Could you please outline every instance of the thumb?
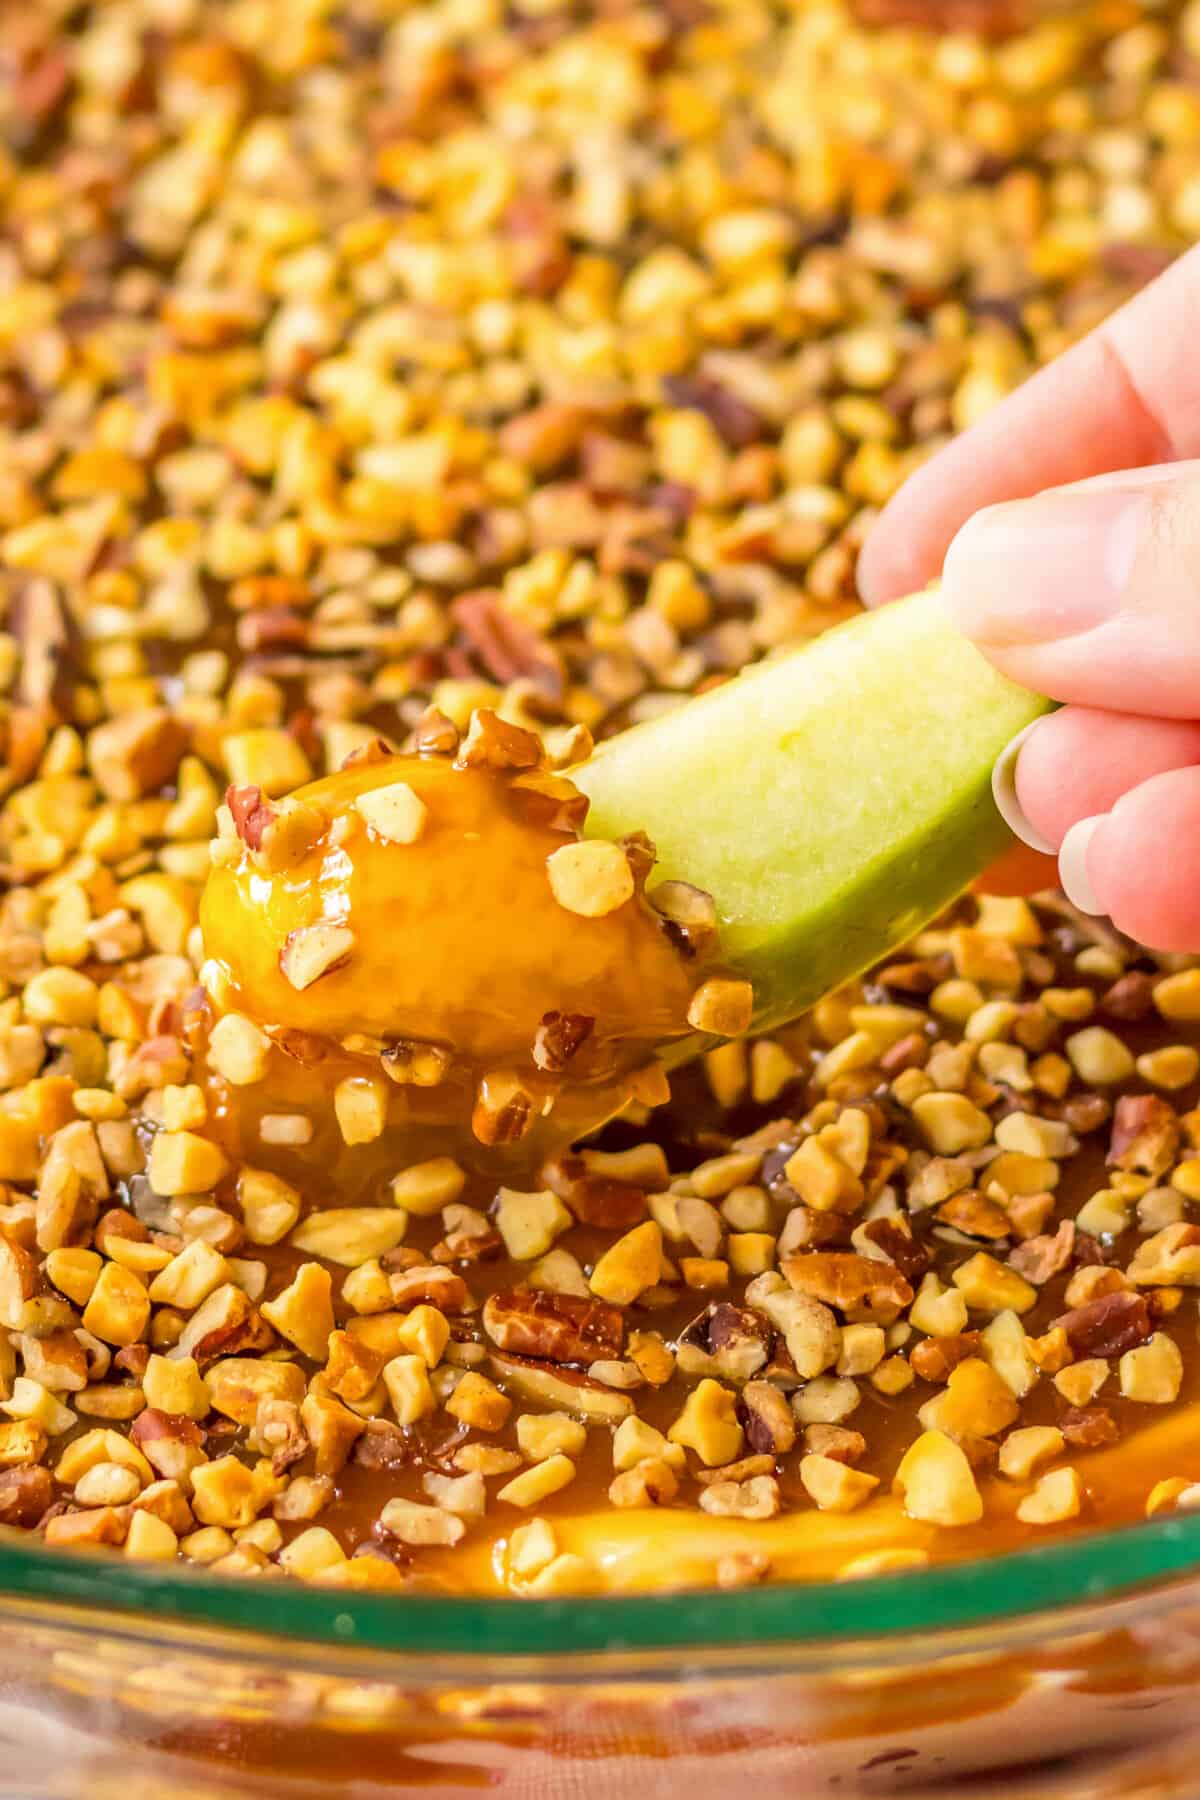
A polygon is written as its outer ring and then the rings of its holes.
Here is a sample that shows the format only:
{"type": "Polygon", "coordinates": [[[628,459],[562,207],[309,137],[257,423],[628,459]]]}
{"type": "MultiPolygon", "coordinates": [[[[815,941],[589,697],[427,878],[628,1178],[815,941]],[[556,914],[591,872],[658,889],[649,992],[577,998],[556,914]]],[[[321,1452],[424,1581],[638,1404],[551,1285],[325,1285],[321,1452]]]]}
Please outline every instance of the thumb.
{"type": "Polygon", "coordinates": [[[1063,701],[1162,717],[1200,717],[1200,460],[1114,473],[984,509],[964,524],[951,544],[945,565],[944,592],[953,619],[1001,670],[1022,685],[1063,701]]]}

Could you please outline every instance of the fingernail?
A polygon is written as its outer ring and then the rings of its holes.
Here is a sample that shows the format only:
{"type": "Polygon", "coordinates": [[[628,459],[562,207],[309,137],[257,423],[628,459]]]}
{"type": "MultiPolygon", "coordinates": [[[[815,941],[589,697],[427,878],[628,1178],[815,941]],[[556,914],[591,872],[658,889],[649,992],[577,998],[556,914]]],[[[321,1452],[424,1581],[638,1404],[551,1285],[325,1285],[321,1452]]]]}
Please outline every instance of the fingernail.
{"type": "Polygon", "coordinates": [[[1048,641],[1081,633],[1105,622],[1121,611],[1151,502],[1141,491],[1064,488],[1025,500],[992,506],[974,515],[960,530],[947,553],[943,585],[950,612],[959,628],[977,640],[993,646],[1048,641]]]}
{"type": "Polygon", "coordinates": [[[1087,867],[1087,855],[1094,833],[1109,815],[1102,814],[1084,818],[1072,826],[1064,836],[1058,855],[1060,884],[1067,899],[1083,913],[1091,915],[1103,915],[1104,909],[1096,898],[1087,867]]]}
{"type": "Polygon", "coordinates": [[[1001,753],[994,766],[992,774],[992,790],[997,808],[1005,822],[1016,837],[1033,850],[1053,855],[1056,847],[1033,826],[1020,803],[1016,788],[1016,766],[1021,749],[1031,733],[1041,724],[1042,720],[1034,720],[1012,739],[1001,753]]]}

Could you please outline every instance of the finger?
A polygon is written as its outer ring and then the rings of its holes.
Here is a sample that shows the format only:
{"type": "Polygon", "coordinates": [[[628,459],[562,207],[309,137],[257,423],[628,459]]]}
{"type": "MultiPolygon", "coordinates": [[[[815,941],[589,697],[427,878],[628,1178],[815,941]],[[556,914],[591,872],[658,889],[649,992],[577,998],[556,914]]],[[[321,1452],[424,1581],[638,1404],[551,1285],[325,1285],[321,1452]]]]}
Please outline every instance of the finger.
{"type": "Polygon", "coordinates": [[[999,896],[1023,896],[1057,886],[1057,866],[1055,858],[1038,852],[1017,841],[981,875],[973,885],[975,892],[999,896]]]}
{"type": "Polygon", "coordinates": [[[1200,951],[1200,767],[1161,773],[1129,791],[1097,818],[1076,824],[1064,842],[1059,863],[1065,892],[1088,912],[1107,913],[1118,928],[1149,948],[1161,951],[1200,951]]]}
{"type": "Polygon", "coordinates": [[[859,588],[867,604],[878,604],[922,587],[937,574],[958,528],[980,508],[1111,470],[1200,455],[1200,359],[1195,354],[1196,321],[1200,319],[1200,246],[1196,247],[1084,339],[1047,366],[915,473],[888,505],[866,543],[859,565],[859,588]]]}
{"type": "Polygon", "coordinates": [[[1015,793],[1020,808],[1040,842],[1060,846],[1068,830],[1082,819],[1110,811],[1120,797],[1155,775],[1200,764],[1200,723],[1150,719],[1080,707],[1067,707],[1038,722],[1022,744],[1015,772],[1015,793]]]}
{"type": "Polygon", "coordinates": [[[1184,719],[1197,713],[1200,693],[1200,462],[1187,462],[1058,489],[986,509],[972,518],[957,535],[947,557],[943,591],[950,614],[997,667],[1021,684],[1060,700],[1125,712],[1184,719]]]}

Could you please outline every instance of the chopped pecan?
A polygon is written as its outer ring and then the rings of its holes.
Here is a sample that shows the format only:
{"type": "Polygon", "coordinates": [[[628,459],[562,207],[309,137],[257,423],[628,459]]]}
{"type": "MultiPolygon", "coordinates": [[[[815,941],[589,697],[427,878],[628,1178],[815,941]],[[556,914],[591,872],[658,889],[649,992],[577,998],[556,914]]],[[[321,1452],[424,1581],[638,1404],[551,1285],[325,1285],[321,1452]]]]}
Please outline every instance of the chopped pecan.
{"type": "Polygon", "coordinates": [[[892,1265],[852,1253],[836,1252],[811,1252],[784,1260],[781,1269],[794,1290],[811,1296],[851,1317],[861,1316],[891,1320],[913,1299],[913,1290],[907,1279],[892,1265]]]}
{"type": "Polygon", "coordinates": [[[1153,1008],[1154,978],[1144,971],[1129,971],[1114,982],[1101,997],[1101,1007],[1108,1015],[1127,1021],[1138,1021],[1148,1016],[1153,1008]]]}
{"type": "Polygon", "coordinates": [[[394,1470],[405,1466],[413,1459],[413,1447],[410,1434],[390,1422],[380,1419],[371,1419],[366,1422],[365,1430],[355,1445],[352,1458],[354,1462],[370,1470],[394,1470]]]}
{"type": "Polygon", "coordinates": [[[1011,1236],[1011,1225],[1005,1210],[972,1187],[950,1198],[938,1208],[937,1216],[939,1221],[969,1236],[986,1241],[1000,1241],[1011,1236]]]}
{"type": "Polygon", "coordinates": [[[187,1444],[197,1448],[203,1447],[206,1435],[203,1429],[194,1421],[181,1414],[170,1414],[159,1409],[146,1407],[131,1424],[130,1433],[131,1440],[140,1447],[163,1439],[187,1444]]]}
{"type": "Polygon", "coordinates": [[[909,1363],[917,1376],[933,1383],[943,1383],[960,1363],[979,1354],[981,1341],[980,1332],[968,1331],[951,1336],[927,1338],[916,1345],[910,1353],[909,1363]]]}
{"type": "Polygon", "coordinates": [[[206,1460],[204,1446],[207,1434],[199,1425],[182,1415],[168,1413],[148,1406],[142,1410],[134,1420],[130,1429],[130,1437],[161,1477],[177,1481],[187,1489],[192,1471],[206,1460]]]}
{"type": "Polygon", "coordinates": [[[798,1146],[799,1138],[792,1131],[782,1141],[765,1152],[760,1167],[760,1180],[772,1197],[782,1205],[795,1205],[799,1198],[786,1176],[786,1167],[798,1146]]]}
{"type": "Polygon", "coordinates": [[[88,738],[88,758],[96,781],[108,799],[121,802],[134,801],[155,792],[174,777],[188,741],[188,732],[182,721],[164,708],[148,708],[120,715],[95,728],[88,738]]]}
{"type": "Polygon", "coordinates": [[[541,1402],[586,1420],[619,1422],[635,1413],[634,1402],[628,1396],[572,1369],[541,1360],[497,1351],[489,1358],[494,1371],[505,1383],[508,1390],[522,1398],[541,1402]]]}
{"type": "Polygon", "coordinates": [[[951,957],[947,955],[924,960],[913,960],[889,964],[877,972],[876,978],[882,987],[919,995],[928,994],[952,971],[951,957]]]}
{"type": "Polygon", "coordinates": [[[13,705],[5,716],[0,716],[0,761],[4,766],[6,779],[18,784],[26,781],[35,771],[45,748],[48,736],[47,714],[31,706],[13,705]]]}
{"type": "Polygon", "coordinates": [[[758,441],[764,434],[763,421],[756,411],[727,387],[723,386],[709,375],[669,375],[662,384],[669,400],[676,407],[696,409],[705,415],[728,446],[740,449],[758,441]]]}
{"type": "Polygon", "coordinates": [[[273,1330],[243,1292],[230,1284],[225,1284],[208,1297],[191,1317],[180,1341],[182,1349],[202,1365],[221,1357],[241,1355],[265,1350],[274,1346],[276,1339],[273,1330]]]}
{"type": "Polygon", "coordinates": [[[973,1168],[966,1157],[932,1156],[909,1179],[907,1201],[910,1211],[917,1212],[937,1207],[953,1196],[970,1188],[972,1184],[973,1168]]]}
{"type": "Polygon", "coordinates": [[[164,1034],[149,1038],[137,1046],[122,1068],[115,1084],[117,1094],[124,1100],[138,1099],[151,1091],[158,1091],[167,1086],[184,1084],[189,1068],[189,1057],[185,1046],[178,1036],[164,1034]]]}
{"type": "Polygon", "coordinates": [[[76,84],[72,59],[57,45],[52,43],[20,65],[10,92],[14,123],[25,128],[19,136],[26,151],[39,147],[38,130],[47,125],[64,104],[76,84]]]}
{"type": "Polygon", "coordinates": [[[1070,1097],[1062,1104],[1062,1118],[1072,1131],[1082,1136],[1099,1129],[1111,1115],[1111,1103],[1102,1095],[1094,1092],[1070,1097]]]}
{"type": "Polygon", "coordinates": [[[254,1440],[265,1455],[271,1458],[272,1472],[278,1476],[304,1457],[309,1448],[309,1441],[303,1425],[299,1406],[296,1402],[267,1396],[259,1400],[253,1427],[254,1440]]]}
{"type": "Polygon", "coordinates": [[[1160,1097],[1151,1095],[1123,1095],[1116,1103],[1110,1145],[1106,1161],[1111,1166],[1156,1176],[1164,1174],[1172,1167],[1179,1149],[1181,1134],[1179,1120],[1170,1105],[1160,1097]]]}
{"type": "Polygon", "coordinates": [[[804,1435],[806,1453],[825,1456],[850,1466],[854,1465],[865,1455],[867,1446],[865,1437],[857,1431],[838,1425],[815,1423],[806,1427],[804,1435]]]}
{"type": "Polygon", "coordinates": [[[1063,1220],[1054,1234],[1043,1234],[1026,1240],[1015,1247],[1009,1257],[1009,1266],[1039,1288],[1070,1265],[1075,1244],[1076,1228],[1072,1220],[1063,1220]]]}
{"type": "Polygon", "coordinates": [[[421,755],[455,755],[458,749],[460,740],[458,729],[450,719],[435,706],[428,706],[418,721],[413,734],[414,749],[421,755]]]}
{"type": "Polygon", "coordinates": [[[140,1382],[145,1375],[149,1363],[150,1353],[149,1347],[144,1344],[132,1344],[119,1350],[113,1359],[113,1367],[132,1377],[135,1382],[140,1382]]]}
{"type": "Polygon", "coordinates": [[[549,831],[575,835],[582,829],[590,806],[588,798],[565,776],[541,769],[522,772],[512,778],[509,791],[513,805],[524,821],[549,831]]]}
{"type": "MultiPolygon", "coordinates": [[[[490,676],[504,686],[522,677],[532,681],[555,701],[561,698],[564,684],[563,670],[555,651],[505,608],[499,590],[483,589],[462,595],[451,605],[451,613],[464,637],[490,676]]],[[[520,424],[521,420],[510,420],[507,431],[520,424]]]]}
{"type": "Polygon", "coordinates": [[[770,1381],[750,1381],[743,1389],[738,1404],[738,1413],[748,1444],[752,1451],[773,1456],[786,1454],[794,1447],[796,1439],[796,1425],[794,1416],[783,1394],[770,1381]]]}
{"type": "Polygon", "coordinates": [[[430,1254],[432,1262],[441,1265],[456,1263],[473,1263],[488,1260],[500,1254],[504,1248],[504,1242],[499,1232],[491,1229],[482,1232],[460,1229],[449,1233],[432,1247],[430,1254]]]}
{"type": "Polygon", "coordinates": [[[472,714],[467,736],[460,745],[455,764],[458,768],[527,769],[538,767],[542,760],[541,744],[536,734],[503,719],[491,709],[481,708],[472,714]]]}
{"type": "Polygon", "coordinates": [[[436,1087],[446,1080],[453,1060],[451,1051],[443,1046],[421,1040],[401,1039],[392,1042],[381,1052],[380,1061],[385,1074],[396,1084],[402,1086],[436,1087]]]}
{"type": "Polygon", "coordinates": [[[620,839],[620,845],[632,874],[636,890],[641,892],[656,862],[657,852],[655,844],[644,831],[639,830],[627,834],[620,839]]]}
{"type": "Polygon", "coordinates": [[[743,1381],[759,1373],[767,1362],[774,1336],[767,1322],[752,1311],[722,1302],[709,1307],[681,1332],[678,1341],[677,1360],[681,1370],[688,1375],[716,1375],[743,1381]]]}
{"type": "Polygon", "coordinates": [[[561,1198],[580,1222],[606,1231],[625,1232],[641,1222],[646,1217],[646,1194],[643,1188],[590,1173],[582,1156],[568,1151],[543,1165],[541,1175],[547,1186],[561,1198]]]}
{"type": "Polygon", "coordinates": [[[1114,1245],[1107,1245],[1093,1235],[1082,1231],[1077,1228],[1072,1251],[1072,1265],[1079,1268],[1098,1265],[1103,1266],[1113,1266],[1120,1260],[1119,1253],[1114,1245]]]}
{"type": "Polygon", "coordinates": [[[50,1471],[43,1466],[0,1469],[0,1526],[30,1529],[36,1525],[54,1500],[54,1481],[50,1471]]]}
{"type": "Polygon", "coordinates": [[[308,926],[298,927],[289,934],[279,955],[279,967],[285,978],[294,989],[301,992],[346,962],[354,948],[354,934],[346,924],[335,920],[322,920],[308,926]]]}
{"type": "Polygon", "coordinates": [[[742,1344],[752,1339],[769,1345],[771,1334],[764,1321],[754,1312],[722,1301],[708,1310],[706,1335],[709,1348],[715,1352],[742,1344]]]}
{"type": "Polygon", "coordinates": [[[388,1276],[393,1305],[397,1310],[408,1311],[422,1304],[429,1304],[450,1315],[461,1314],[469,1303],[469,1292],[463,1278],[447,1268],[431,1264],[422,1264],[416,1267],[392,1270],[388,1276]]]}
{"type": "Polygon", "coordinates": [[[1085,1357],[1110,1357],[1121,1354],[1148,1340],[1153,1334],[1153,1322],[1144,1295],[1122,1290],[1106,1294],[1061,1316],[1053,1324],[1063,1329],[1075,1355],[1085,1357]]]}
{"type": "Polygon", "coordinates": [[[771,1452],[760,1452],[723,1465],[712,1468],[701,1468],[696,1471],[695,1478],[700,1486],[707,1487],[726,1482],[740,1483],[764,1475],[773,1475],[775,1459],[771,1452]]]}
{"type": "Polygon", "coordinates": [[[27,1308],[44,1286],[39,1260],[20,1244],[0,1233],[0,1325],[11,1330],[23,1330],[27,1322],[27,1308]]]}
{"type": "Polygon", "coordinates": [[[396,754],[391,747],[383,738],[377,736],[359,745],[344,757],[340,766],[343,769],[377,766],[390,760],[396,754]]]}
{"type": "Polygon", "coordinates": [[[596,1299],[520,1288],[488,1297],[482,1315],[485,1332],[501,1350],[556,1363],[586,1363],[621,1355],[625,1336],[624,1316],[618,1308],[596,1299]]]}
{"type": "Polygon", "coordinates": [[[676,880],[661,881],[646,897],[663,922],[666,933],[687,958],[696,958],[708,954],[716,944],[718,927],[716,904],[711,895],[690,883],[676,880]]]}
{"type": "Polygon", "coordinates": [[[911,1226],[906,1219],[882,1217],[868,1222],[862,1227],[862,1237],[879,1247],[911,1284],[925,1273],[929,1265],[928,1252],[914,1238],[911,1226]]]}
{"type": "Polygon", "coordinates": [[[495,1071],[483,1076],[480,1081],[471,1117],[472,1132],[479,1142],[490,1147],[518,1142],[526,1135],[535,1121],[538,1111],[534,1098],[517,1075],[509,1071],[495,1071]]]}
{"type": "Polygon", "coordinates": [[[17,590],[10,612],[10,624],[21,650],[18,698],[25,706],[42,717],[50,705],[66,714],[70,697],[69,662],[70,637],[66,614],[54,585],[49,580],[35,579],[23,583],[17,590]]]}
{"type": "Polygon", "coordinates": [[[544,1071],[557,1073],[565,1069],[593,1031],[596,1020],[588,1015],[550,1011],[544,1015],[536,1031],[532,1053],[535,1064],[544,1071]]]}
{"type": "Polygon", "coordinates": [[[905,1070],[913,1068],[923,1068],[927,1062],[931,1047],[930,1041],[920,1032],[913,1032],[901,1038],[882,1053],[878,1060],[880,1070],[891,1079],[905,1070]]]}
{"type": "Polygon", "coordinates": [[[1142,1241],[1128,1266],[1128,1277],[1136,1286],[1200,1286],[1200,1227],[1181,1220],[1167,1226],[1142,1241]]]}
{"type": "Polygon", "coordinates": [[[995,38],[1009,37],[1028,27],[1031,14],[1030,0],[853,0],[853,12],[860,25],[878,28],[916,26],[937,31],[995,38]]]}
{"type": "Polygon", "coordinates": [[[1094,1448],[1116,1441],[1119,1435],[1113,1415],[1105,1408],[1098,1405],[1067,1408],[1060,1417],[1058,1423],[1066,1442],[1076,1448],[1094,1448]]]}
{"type": "Polygon", "coordinates": [[[94,1227],[93,1239],[94,1247],[107,1257],[113,1254],[113,1239],[146,1244],[150,1242],[150,1233],[146,1226],[133,1215],[118,1207],[109,1209],[99,1219],[94,1227]]]}
{"type": "Polygon", "coordinates": [[[311,629],[311,622],[289,607],[275,606],[251,611],[238,620],[236,634],[239,648],[249,653],[265,651],[302,650],[308,646],[311,629]]]}

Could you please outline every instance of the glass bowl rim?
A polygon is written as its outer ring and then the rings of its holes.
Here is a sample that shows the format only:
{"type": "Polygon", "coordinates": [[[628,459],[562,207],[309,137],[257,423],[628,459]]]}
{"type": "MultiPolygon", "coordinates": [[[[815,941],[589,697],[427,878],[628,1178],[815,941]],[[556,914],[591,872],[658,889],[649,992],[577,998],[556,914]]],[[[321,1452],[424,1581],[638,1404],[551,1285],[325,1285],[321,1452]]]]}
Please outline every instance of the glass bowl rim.
{"type": "Polygon", "coordinates": [[[858,1580],[772,1584],[729,1590],[705,1588],[665,1592],[554,1598],[382,1593],[240,1577],[217,1577],[175,1565],[133,1562],[112,1554],[51,1550],[0,1537],[0,1609],[8,1599],[106,1617],[114,1630],[145,1630],[153,1621],[346,1650],[491,1658],[514,1662],[541,1655],[583,1657],[607,1653],[701,1652],[856,1645],[887,1656],[906,1639],[945,1636],[1001,1625],[1016,1629],[1038,1621],[1054,1631],[1074,1629],[1071,1614],[1153,1589],[1179,1588],[1200,1571],[1200,1513],[1183,1513],[1005,1553],[858,1580]]]}

